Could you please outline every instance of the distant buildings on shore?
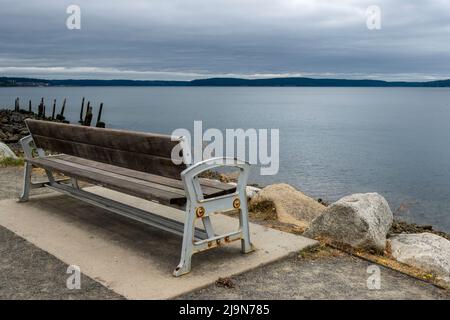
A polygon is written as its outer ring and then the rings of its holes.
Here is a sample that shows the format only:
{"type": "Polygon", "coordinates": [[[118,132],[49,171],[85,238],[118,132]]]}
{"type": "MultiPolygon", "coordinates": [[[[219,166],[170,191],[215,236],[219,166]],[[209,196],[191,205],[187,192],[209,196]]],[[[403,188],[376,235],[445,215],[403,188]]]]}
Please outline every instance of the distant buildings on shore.
{"type": "Polygon", "coordinates": [[[49,84],[45,82],[33,81],[18,81],[14,79],[0,79],[0,87],[40,87],[49,86],[49,84]]]}

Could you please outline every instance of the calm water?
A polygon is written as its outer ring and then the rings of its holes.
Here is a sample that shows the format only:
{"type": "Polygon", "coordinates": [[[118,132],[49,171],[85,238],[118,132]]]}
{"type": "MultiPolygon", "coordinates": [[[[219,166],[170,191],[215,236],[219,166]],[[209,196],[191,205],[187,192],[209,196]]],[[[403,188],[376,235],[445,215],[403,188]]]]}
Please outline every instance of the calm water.
{"type": "Polygon", "coordinates": [[[77,121],[82,95],[93,102],[96,109],[101,101],[105,103],[104,120],[109,127],[168,133],[177,128],[193,129],[193,120],[203,120],[204,128],[280,128],[280,170],[277,176],[258,176],[259,170],[254,170],[252,180],[259,183],[287,182],[314,197],[332,201],[350,193],[375,191],[385,196],[394,212],[403,202],[402,217],[410,221],[435,225],[439,229],[450,231],[450,89],[411,88],[171,88],[89,87],[85,88],[0,88],[0,106],[13,105],[15,97],[20,97],[23,102],[32,99],[34,109],[41,96],[45,98],[48,106],[51,99],[57,98],[59,107],[64,96],[68,98],[67,115],[71,121],[77,121]]]}

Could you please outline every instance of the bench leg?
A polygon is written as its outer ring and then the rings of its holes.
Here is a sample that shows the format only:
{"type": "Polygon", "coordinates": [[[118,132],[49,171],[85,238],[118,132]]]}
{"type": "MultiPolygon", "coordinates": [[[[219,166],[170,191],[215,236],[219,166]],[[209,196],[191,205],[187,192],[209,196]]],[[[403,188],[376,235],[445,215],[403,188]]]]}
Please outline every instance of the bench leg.
{"type": "Polygon", "coordinates": [[[70,178],[71,184],[74,189],[78,189],[79,191],[80,187],[78,181],[78,179],[74,178],[70,178]]]}
{"type": "Polygon", "coordinates": [[[212,225],[211,220],[209,216],[205,216],[207,217],[203,217],[202,220],[204,227],[205,231],[206,231],[209,238],[213,238],[215,235],[214,229],[212,225]]]}
{"type": "Polygon", "coordinates": [[[177,277],[190,272],[191,268],[191,260],[193,253],[193,245],[195,225],[195,216],[196,218],[195,212],[192,206],[188,204],[186,211],[186,218],[184,226],[184,231],[182,247],[181,256],[180,262],[172,274],[177,277]]]}
{"type": "MultiPolygon", "coordinates": [[[[246,198],[242,199],[241,197],[241,207],[239,211],[239,221],[241,232],[242,230],[241,249],[242,253],[248,253],[254,251],[254,248],[250,240],[249,222],[248,217],[248,209],[247,200],[246,198]]],[[[246,197],[245,193],[244,192],[244,197],[246,197]]]]}
{"type": "Polygon", "coordinates": [[[30,163],[26,162],[24,167],[24,171],[23,186],[22,192],[19,198],[19,202],[24,202],[28,201],[29,197],[29,194],[31,186],[31,178],[32,166],[30,163]]]}

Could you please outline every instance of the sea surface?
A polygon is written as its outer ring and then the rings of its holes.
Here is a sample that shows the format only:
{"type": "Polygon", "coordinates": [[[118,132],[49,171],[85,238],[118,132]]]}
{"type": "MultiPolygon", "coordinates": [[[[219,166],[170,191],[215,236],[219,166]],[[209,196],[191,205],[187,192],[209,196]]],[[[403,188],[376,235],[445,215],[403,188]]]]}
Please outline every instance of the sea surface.
{"type": "Polygon", "coordinates": [[[450,232],[450,88],[297,88],[199,87],[46,87],[42,88],[0,88],[0,107],[13,106],[15,97],[20,97],[21,104],[27,106],[31,98],[34,111],[41,97],[45,99],[49,114],[53,99],[57,99],[58,112],[63,99],[67,98],[66,117],[72,122],[78,122],[82,96],[91,101],[96,116],[100,102],[104,103],[103,119],[108,127],[166,133],[170,134],[174,129],[181,128],[193,130],[194,120],[203,120],[203,129],[212,128],[224,129],[273,128],[280,130],[280,170],[276,176],[260,176],[257,166],[252,171],[251,182],[265,184],[284,182],[291,184],[310,196],[328,201],[334,201],[348,194],[366,192],[378,192],[387,198],[395,215],[407,221],[433,225],[437,229],[450,232]]]}

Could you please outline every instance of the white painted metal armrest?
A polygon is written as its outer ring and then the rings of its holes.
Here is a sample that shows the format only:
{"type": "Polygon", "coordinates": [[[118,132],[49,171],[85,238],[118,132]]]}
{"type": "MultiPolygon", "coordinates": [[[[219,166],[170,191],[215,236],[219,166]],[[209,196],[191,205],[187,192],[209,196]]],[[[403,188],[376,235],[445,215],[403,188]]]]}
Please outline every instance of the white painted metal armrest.
{"type": "Polygon", "coordinates": [[[198,202],[206,202],[225,197],[231,197],[236,194],[245,194],[245,190],[249,174],[250,166],[247,162],[234,158],[225,157],[223,158],[212,158],[197,163],[184,170],[181,174],[182,179],[188,196],[193,203],[198,202]],[[198,180],[198,175],[204,172],[219,167],[232,167],[239,168],[240,172],[236,188],[236,192],[237,193],[208,199],[204,199],[200,184],[198,180]]]}
{"type": "Polygon", "coordinates": [[[26,159],[30,159],[33,158],[31,144],[33,141],[31,134],[20,139],[20,143],[24,152],[25,156],[26,159]]]}
{"type": "MultiPolygon", "coordinates": [[[[32,142],[33,144],[33,139],[31,135],[28,135],[20,139],[20,143],[24,152],[25,156],[25,160],[34,158],[33,157],[33,148],[31,145],[32,142]]],[[[40,148],[36,148],[37,154],[38,152],[38,157],[45,157],[45,152],[44,150],[40,148]]]]}
{"type": "Polygon", "coordinates": [[[248,170],[250,165],[246,162],[236,158],[226,157],[217,157],[215,158],[211,158],[197,163],[189,167],[182,172],[181,175],[184,176],[188,175],[193,176],[197,175],[205,171],[224,166],[239,167],[243,170],[248,170]]]}

